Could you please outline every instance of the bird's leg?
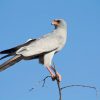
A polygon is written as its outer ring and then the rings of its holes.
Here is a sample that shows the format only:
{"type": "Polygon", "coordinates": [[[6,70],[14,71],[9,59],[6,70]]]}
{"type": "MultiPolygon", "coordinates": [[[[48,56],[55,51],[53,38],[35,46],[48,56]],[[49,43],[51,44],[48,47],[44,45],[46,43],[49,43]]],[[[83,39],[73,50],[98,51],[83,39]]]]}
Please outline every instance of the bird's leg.
{"type": "Polygon", "coordinates": [[[52,80],[54,81],[56,78],[55,74],[52,72],[51,67],[46,67],[47,69],[50,73],[52,80]]]}
{"type": "MultiPolygon", "coordinates": [[[[57,72],[56,74],[59,81],[63,80],[62,79],[61,75],[57,72]]],[[[55,72],[55,71],[54,67],[50,66],[51,69],[55,72]]]]}

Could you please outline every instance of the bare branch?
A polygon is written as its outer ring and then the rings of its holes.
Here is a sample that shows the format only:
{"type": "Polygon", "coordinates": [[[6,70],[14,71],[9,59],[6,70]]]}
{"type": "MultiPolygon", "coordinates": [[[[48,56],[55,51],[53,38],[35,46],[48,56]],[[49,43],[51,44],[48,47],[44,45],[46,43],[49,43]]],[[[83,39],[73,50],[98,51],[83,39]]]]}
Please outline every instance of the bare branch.
{"type": "Polygon", "coordinates": [[[32,88],[28,90],[30,91],[28,92],[30,92],[35,89],[33,88],[32,88]]]}
{"type": "Polygon", "coordinates": [[[59,92],[59,100],[62,100],[62,90],[66,89],[64,88],[75,87],[82,87],[85,88],[83,87],[87,88],[94,89],[96,93],[96,97],[98,97],[98,92],[97,88],[93,86],[83,85],[69,85],[62,87],[61,86],[61,85],[57,76],[57,73],[55,64],[53,63],[54,68],[55,70],[54,71],[57,78],[56,79],[57,84],[59,92]]]}
{"type": "MultiPolygon", "coordinates": [[[[61,87],[61,84],[58,77],[55,64],[53,62],[54,72],[56,77],[55,80],[56,81],[59,93],[59,100],[62,100],[62,90],[67,89],[65,88],[76,87],[80,87],[94,89],[96,92],[96,97],[99,97],[98,96],[98,92],[97,88],[93,86],[85,85],[75,84],[77,85],[74,84],[61,87]]],[[[50,76],[46,76],[44,79],[39,82],[39,83],[42,82],[43,82],[42,87],[44,87],[47,79],[49,78],[53,78],[50,76]]],[[[35,88],[32,88],[28,91],[31,91],[35,88]]],[[[53,79],[53,81],[54,81],[54,80],[53,79]]],[[[98,99],[99,98],[97,98],[97,99],[98,99]]]]}
{"type": "MultiPolygon", "coordinates": [[[[47,76],[42,80],[38,82],[39,85],[42,81],[43,82],[42,87],[44,87],[46,80],[46,79],[51,78],[51,76],[47,76]]],[[[29,92],[33,91],[35,88],[31,87],[33,88],[29,89],[29,92]]]]}
{"type": "Polygon", "coordinates": [[[82,87],[85,88],[83,87],[94,89],[96,93],[96,96],[98,96],[98,92],[97,88],[93,86],[83,85],[68,85],[61,88],[61,90],[62,90],[66,88],[73,87],[82,87]]]}
{"type": "Polygon", "coordinates": [[[57,73],[55,64],[53,63],[54,68],[55,70],[54,71],[56,76],[56,80],[58,88],[59,94],[59,100],[62,100],[62,94],[60,82],[57,76],[57,73]]]}
{"type": "Polygon", "coordinates": [[[47,76],[42,80],[43,82],[42,87],[44,87],[46,80],[46,79],[51,78],[51,76],[47,76]]]}

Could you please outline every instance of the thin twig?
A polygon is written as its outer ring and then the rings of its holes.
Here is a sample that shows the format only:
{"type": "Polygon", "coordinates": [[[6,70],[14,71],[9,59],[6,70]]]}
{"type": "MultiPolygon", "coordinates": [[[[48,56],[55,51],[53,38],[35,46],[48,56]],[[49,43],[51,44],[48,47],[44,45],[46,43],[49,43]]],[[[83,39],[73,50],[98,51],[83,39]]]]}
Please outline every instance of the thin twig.
{"type": "MultiPolygon", "coordinates": [[[[52,76],[46,76],[46,77],[37,83],[41,84],[39,83],[43,82],[42,87],[44,87],[46,80],[47,79],[51,77],[52,76]]],[[[33,88],[29,89],[29,93],[30,92],[36,88],[31,87],[33,88]]]]}
{"type": "Polygon", "coordinates": [[[59,100],[62,100],[62,94],[60,82],[57,76],[57,73],[55,64],[53,63],[55,75],[56,75],[56,80],[58,88],[59,94],[59,100]]]}
{"type": "Polygon", "coordinates": [[[96,92],[96,96],[98,99],[98,92],[97,88],[93,86],[83,85],[69,85],[62,87],[61,86],[61,85],[57,76],[57,73],[55,64],[53,63],[54,68],[55,70],[54,71],[57,78],[56,79],[57,84],[59,92],[59,100],[62,100],[62,90],[69,87],[81,87],[85,88],[83,87],[94,89],[96,92]]]}
{"type": "Polygon", "coordinates": [[[42,87],[44,87],[45,83],[47,78],[51,78],[51,76],[47,76],[42,80],[43,82],[42,87]]]}
{"type": "MultiPolygon", "coordinates": [[[[69,85],[62,87],[61,86],[57,73],[55,64],[53,63],[54,68],[54,72],[56,76],[56,79],[55,80],[57,83],[59,94],[59,100],[62,100],[62,90],[63,90],[70,87],[84,87],[82,88],[86,87],[84,88],[90,88],[95,90],[96,92],[96,96],[98,100],[98,91],[96,87],[87,85],[83,85],[77,84],[79,85],[75,84],[77,85],[69,85]]],[[[44,79],[39,82],[39,83],[42,82],[43,82],[42,87],[44,87],[47,79],[52,77],[50,76],[46,76],[44,79]]],[[[35,88],[32,88],[28,91],[31,91],[35,88]]]]}
{"type": "Polygon", "coordinates": [[[73,87],[84,87],[94,89],[96,92],[96,96],[98,96],[98,92],[97,88],[93,86],[83,85],[68,85],[61,88],[61,90],[62,90],[66,88],[73,87]]]}
{"type": "Polygon", "coordinates": [[[28,90],[30,91],[28,92],[30,92],[35,89],[33,88],[32,88],[28,90]]]}

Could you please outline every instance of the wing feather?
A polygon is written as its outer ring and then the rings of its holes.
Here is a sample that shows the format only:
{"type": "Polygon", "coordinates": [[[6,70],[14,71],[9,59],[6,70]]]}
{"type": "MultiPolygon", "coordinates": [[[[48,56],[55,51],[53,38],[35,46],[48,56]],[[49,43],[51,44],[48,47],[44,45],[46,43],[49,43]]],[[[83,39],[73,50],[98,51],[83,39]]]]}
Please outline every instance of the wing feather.
{"type": "Polygon", "coordinates": [[[21,55],[17,55],[7,61],[0,65],[0,71],[2,71],[13,65],[23,59],[23,57],[21,55]]]}
{"type": "Polygon", "coordinates": [[[38,41],[32,42],[28,45],[21,48],[15,53],[17,54],[21,54],[26,57],[31,56],[33,56],[47,52],[54,51],[52,50],[57,50],[57,49],[59,46],[59,41],[58,37],[57,37],[54,35],[55,36],[51,35],[50,36],[46,36],[39,39],[36,40],[38,41]]]}

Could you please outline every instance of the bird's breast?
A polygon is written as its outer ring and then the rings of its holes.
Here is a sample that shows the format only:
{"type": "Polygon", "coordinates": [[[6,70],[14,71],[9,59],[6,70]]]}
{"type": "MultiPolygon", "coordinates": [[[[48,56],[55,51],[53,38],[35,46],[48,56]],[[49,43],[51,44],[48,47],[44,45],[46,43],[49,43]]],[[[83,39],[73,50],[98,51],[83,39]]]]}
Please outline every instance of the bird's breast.
{"type": "Polygon", "coordinates": [[[59,45],[58,52],[60,50],[65,46],[67,38],[67,32],[65,31],[59,31],[61,32],[57,34],[58,36],[58,41],[59,45]]]}

